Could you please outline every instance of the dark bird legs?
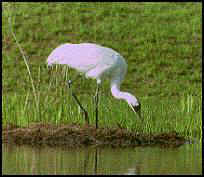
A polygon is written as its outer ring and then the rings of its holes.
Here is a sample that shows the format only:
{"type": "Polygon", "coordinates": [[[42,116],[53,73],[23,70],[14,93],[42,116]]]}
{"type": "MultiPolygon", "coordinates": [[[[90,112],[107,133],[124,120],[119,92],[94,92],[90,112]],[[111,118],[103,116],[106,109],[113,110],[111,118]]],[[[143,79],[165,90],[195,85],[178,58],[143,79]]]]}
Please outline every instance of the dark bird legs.
{"type": "Polygon", "coordinates": [[[97,83],[96,95],[94,96],[95,102],[95,117],[96,117],[95,121],[96,125],[96,130],[98,127],[98,109],[99,95],[99,90],[100,84],[97,83]]]}
{"type": "Polygon", "coordinates": [[[85,121],[88,126],[89,122],[88,113],[82,105],[77,97],[74,93],[71,88],[72,81],[70,80],[68,80],[68,86],[71,91],[71,93],[76,102],[79,106],[80,108],[84,113],[85,117],[85,121]]]}
{"type": "MultiPolygon", "coordinates": [[[[85,117],[85,121],[87,125],[89,124],[89,120],[88,113],[82,105],[79,100],[75,94],[72,90],[71,88],[71,84],[74,82],[70,80],[68,80],[68,86],[71,91],[71,94],[75,100],[77,104],[78,104],[80,108],[84,113],[85,117]]],[[[96,118],[95,120],[95,125],[97,130],[98,126],[98,108],[99,96],[99,92],[100,84],[97,83],[97,87],[95,97],[94,95],[95,107],[95,118],[96,118]]],[[[76,80],[75,78],[74,81],[76,80]]]]}

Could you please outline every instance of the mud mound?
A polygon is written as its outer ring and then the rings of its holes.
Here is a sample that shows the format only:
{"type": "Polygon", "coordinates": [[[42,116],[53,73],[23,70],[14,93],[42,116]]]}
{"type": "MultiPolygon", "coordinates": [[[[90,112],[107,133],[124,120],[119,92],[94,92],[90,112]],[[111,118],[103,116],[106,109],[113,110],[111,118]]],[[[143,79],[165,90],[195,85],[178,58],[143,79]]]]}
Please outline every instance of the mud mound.
{"type": "Polygon", "coordinates": [[[125,129],[119,128],[100,128],[96,129],[93,125],[86,126],[82,126],[74,124],[70,125],[55,125],[39,123],[32,123],[28,127],[24,128],[20,128],[13,125],[8,125],[3,128],[2,138],[4,143],[28,144],[33,145],[39,145],[60,146],[64,145],[70,147],[79,147],[91,145],[98,146],[124,147],[146,146],[149,145],[158,145],[166,147],[177,147],[185,143],[185,138],[180,136],[175,132],[158,134],[156,135],[143,135],[135,132],[131,132],[125,129]]]}

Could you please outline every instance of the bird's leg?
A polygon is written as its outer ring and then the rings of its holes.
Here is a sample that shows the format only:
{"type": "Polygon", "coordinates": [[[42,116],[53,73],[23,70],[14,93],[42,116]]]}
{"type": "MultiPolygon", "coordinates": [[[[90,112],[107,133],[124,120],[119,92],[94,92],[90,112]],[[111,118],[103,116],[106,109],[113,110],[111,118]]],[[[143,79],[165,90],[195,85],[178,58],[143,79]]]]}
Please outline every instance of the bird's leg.
{"type": "Polygon", "coordinates": [[[71,93],[73,97],[79,106],[82,111],[83,111],[85,116],[85,120],[86,124],[89,124],[88,112],[86,111],[82,105],[79,100],[74,93],[71,88],[72,81],[70,80],[68,80],[68,86],[71,91],[71,93]]]}
{"type": "Polygon", "coordinates": [[[96,130],[98,127],[98,105],[99,99],[98,94],[99,96],[99,89],[100,85],[101,84],[97,83],[96,95],[94,96],[95,100],[96,107],[95,108],[96,124],[96,130]]]}

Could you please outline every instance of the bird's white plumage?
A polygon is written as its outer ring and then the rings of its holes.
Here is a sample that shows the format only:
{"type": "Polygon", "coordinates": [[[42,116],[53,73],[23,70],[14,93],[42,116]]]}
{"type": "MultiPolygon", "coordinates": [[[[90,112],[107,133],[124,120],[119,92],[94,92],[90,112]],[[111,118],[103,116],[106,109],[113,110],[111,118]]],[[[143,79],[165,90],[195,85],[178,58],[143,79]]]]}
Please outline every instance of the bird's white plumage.
{"type": "Polygon", "coordinates": [[[49,56],[47,61],[48,65],[57,64],[65,64],[72,68],[73,68],[80,72],[85,73],[86,77],[95,78],[95,79],[99,79],[105,75],[108,76],[112,77],[115,75],[120,76],[122,81],[122,76],[126,74],[127,65],[124,59],[115,51],[109,48],[103,47],[99,45],[88,43],[83,43],[81,44],[65,44],[61,45],[54,50],[53,51],[49,56]]]}
{"type": "Polygon", "coordinates": [[[139,104],[136,98],[131,94],[127,92],[120,92],[120,85],[126,73],[127,69],[127,65],[123,57],[119,53],[112,49],[95,44],[91,43],[87,43],[75,44],[66,43],[66,44],[61,45],[52,51],[47,60],[48,65],[57,64],[64,64],[80,72],[84,73],[86,77],[95,78],[99,84],[102,79],[109,78],[111,83],[111,90],[112,94],[115,98],[122,99],[126,100],[130,106],[136,106],[139,104]]]}

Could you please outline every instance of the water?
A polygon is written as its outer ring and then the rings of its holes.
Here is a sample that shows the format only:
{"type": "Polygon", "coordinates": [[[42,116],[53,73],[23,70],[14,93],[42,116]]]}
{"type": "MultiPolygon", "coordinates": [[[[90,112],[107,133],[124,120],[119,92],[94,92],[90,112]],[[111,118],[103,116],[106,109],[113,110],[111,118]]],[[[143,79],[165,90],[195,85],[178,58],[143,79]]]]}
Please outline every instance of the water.
{"type": "Polygon", "coordinates": [[[77,149],[43,147],[39,148],[24,145],[22,146],[3,144],[2,147],[2,164],[2,174],[42,174],[40,175],[48,174],[120,174],[198,174],[202,174],[202,144],[186,144],[178,148],[168,148],[168,149],[156,147],[142,147],[121,149],[115,148],[75,148],[77,149]]]}

